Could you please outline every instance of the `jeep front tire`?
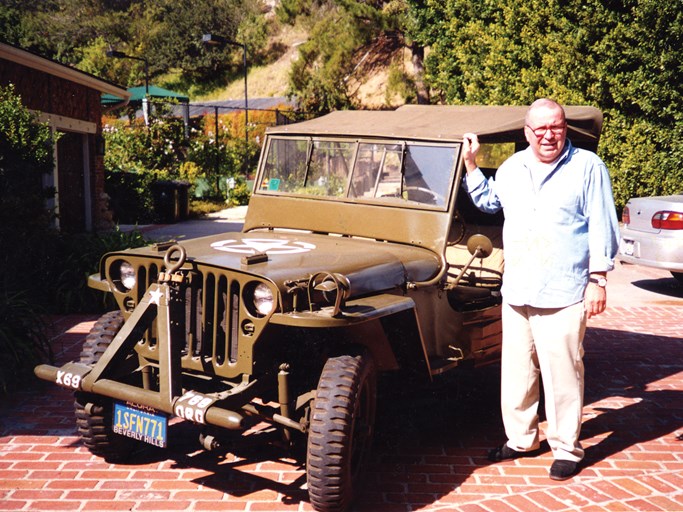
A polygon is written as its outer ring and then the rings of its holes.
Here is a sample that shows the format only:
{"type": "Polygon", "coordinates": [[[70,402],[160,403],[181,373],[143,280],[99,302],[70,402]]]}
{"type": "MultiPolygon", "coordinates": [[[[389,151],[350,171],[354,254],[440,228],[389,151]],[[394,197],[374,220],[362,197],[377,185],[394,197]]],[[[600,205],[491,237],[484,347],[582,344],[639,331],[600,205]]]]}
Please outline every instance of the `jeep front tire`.
{"type": "MultiPolygon", "coordinates": [[[[124,437],[114,434],[112,426],[113,401],[109,398],[84,392],[76,392],[74,406],[78,434],[86,447],[94,454],[112,462],[125,460],[135,446],[136,442],[124,437]]],[[[98,319],[86,338],[80,356],[80,362],[84,364],[95,365],[103,354],[123,325],[124,321],[121,311],[114,311],[105,314],[98,319]]]]}
{"type": "Polygon", "coordinates": [[[349,507],[359,488],[361,472],[373,438],[376,406],[376,372],[374,362],[368,354],[355,356],[345,355],[328,359],[323,369],[312,406],[307,454],[307,477],[310,500],[315,509],[320,512],[341,512],[349,507]]]}

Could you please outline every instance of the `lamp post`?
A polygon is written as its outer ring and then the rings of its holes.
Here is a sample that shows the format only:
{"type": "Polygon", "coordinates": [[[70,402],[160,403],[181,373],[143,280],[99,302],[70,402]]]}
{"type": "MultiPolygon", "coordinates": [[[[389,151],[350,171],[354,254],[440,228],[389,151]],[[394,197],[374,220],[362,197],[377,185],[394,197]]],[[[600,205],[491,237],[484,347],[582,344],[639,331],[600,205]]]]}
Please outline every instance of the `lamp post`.
{"type": "Polygon", "coordinates": [[[247,65],[247,49],[246,44],[229,40],[219,35],[213,34],[204,34],[202,37],[202,43],[208,46],[230,45],[242,47],[243,53],[243,66],[244,88],[245,121],[245,177],[246,179],[247,163],[248,139],[248,95],[247,76],[248,72],[247,65]]]}
{"type": "Polygon", "coordinates": [[[145,119],[145,123],[147,124],[149,115],[148,107],[149,85],[149,69],[148,60],[144,58],[140,57],[131,56],[119,51],[111,49],[106,51],[106,56],[111,58],[128,59],[136,60],[144,62],[145,86],[145,97],[143,101],[143,111],[145,119]]]}
{"type": "Polygon", "coordinates": [[[119,51],[111,49],[106,52],[106,56],[111,58],[130,59],[141,61],[144,63],[145,85],[145,92],[147,96],[149,93],[149,68],[147,59],[140,57],[131,56],[119,51]]]}

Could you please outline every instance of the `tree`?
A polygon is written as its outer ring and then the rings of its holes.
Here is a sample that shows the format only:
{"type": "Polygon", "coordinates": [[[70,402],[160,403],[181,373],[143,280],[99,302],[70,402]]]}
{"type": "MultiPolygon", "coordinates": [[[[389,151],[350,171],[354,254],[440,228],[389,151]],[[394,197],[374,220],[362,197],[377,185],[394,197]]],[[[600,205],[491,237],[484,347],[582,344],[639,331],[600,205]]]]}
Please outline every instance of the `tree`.
{"type": "MultiPolygon", "coordinates": [[[[382,2],[364,2],[352,0],[341,0],[326,3],[315,10],[309,7],[311,14],[309,21],[312,25],[309,38],[300,48],[298,60],[294,62],[290,73],[289,94],[297,97],[301,108],[306,111],[322,113],[352,107],[352,101],[348,93],[346,81],[351,74],[355,64],[353,58],[355,52],[364,45],[368,43],[382,31],[384,24],[381,7],[382,2]]],[[[310,6],[311,2],[300,0],[297,4],[305,3],[310,6]]]]}
{"type": "Polygon", "coordinates": [[[607,114],[607,127],[601,148],[610,164],[617,201],[622,205],[630,197],[679,193],[683,193],[683,101],[683,69],[680,58],[680,49],[683,45],[683,5],[679,2],[662,3],[651,0],[623,1],[625,9],[620,14],[619,23],[595,46],[596,60],[594,93],[597,101],[607,114]]]}
{"type": "Polygon", "coordinates": [[[167,75],[170,71],[178,72],[177,82],[188,88],[194,83],[202,83],[231,74],[241,73],[242,62],[241,55],[233,46],[209,52],[203,50],[201,40],[204,33],[213,33],[248,44],[251,62],[261,57],[266,40],[266,23],[261,11],[262,2],[246,0],[204,0],[200,2],[185,0],[53,0],[42,2],[27,2],[19,0],[2,0],[6,5],[0,11],[0,31],[6,41],[44,56],[127,86],[142,84],[145,77],[139,61],[106,59],[104,51],[110,47],[129,55],[148,59],[150,78],[167,75]]]}
{"type": "Polygon", "coordinates": [[[678,2],[662,4],[653,0],[516,0],[503,3],[493,0],[481,0],[473,10],[471,3],[460,0],[408,0],[415,23],[410,36],[431,49],[426,60],[426,78],[443,102],[461,104],[528,104],[538,97],[552,97],[564,104],[593,104],[603,109],[606,119],[600,151],[612,173],[617,205],[621,207],[630,196],[677,192],[681,182],[681,151],[682,79],[679,53],[683,31],[683,6],[678,2]]]}

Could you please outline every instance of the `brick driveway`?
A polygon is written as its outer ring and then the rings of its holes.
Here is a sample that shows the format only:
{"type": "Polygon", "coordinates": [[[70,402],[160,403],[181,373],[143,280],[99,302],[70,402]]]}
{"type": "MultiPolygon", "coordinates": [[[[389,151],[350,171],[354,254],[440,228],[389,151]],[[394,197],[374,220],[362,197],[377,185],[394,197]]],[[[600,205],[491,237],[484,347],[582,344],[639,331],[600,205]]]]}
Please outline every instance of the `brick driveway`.
{"type": "MultiPolygon", "coordinates": [[[[590,322],[586,340],[586,401],[582,439],[587,453],[585,468],[573,479],[559,484],[546,477],[551,460],[547,447],[540,457],[492,464],[485,457],[487,450],[503,440],[498,408],[498,366],[432,386],[427,394],[411,397],[411,393],[394,391],[382,401],[375,451],[369,463],[366,489],[358,501],[357,511],[593,511],[683,511],[683,305],[648,305],[640,307],[614,307],[590,322]]],[[[33,388],[2,399],[0,406],[0,510],[175,510],[312,511],[305,490],[305,475],[301,465],[272,446],[240,446],[224,456],[198,451],[194,431],[182,423],[170,428],[173,445],[168,451],[143,450],[130,465],[112,465],[90,455],[75,435],[70,392],[40,382],[33,388]]],[[[60,319],[54,344],[61,360],[73,360],[95,317],[70,316],[60,319]]]]}

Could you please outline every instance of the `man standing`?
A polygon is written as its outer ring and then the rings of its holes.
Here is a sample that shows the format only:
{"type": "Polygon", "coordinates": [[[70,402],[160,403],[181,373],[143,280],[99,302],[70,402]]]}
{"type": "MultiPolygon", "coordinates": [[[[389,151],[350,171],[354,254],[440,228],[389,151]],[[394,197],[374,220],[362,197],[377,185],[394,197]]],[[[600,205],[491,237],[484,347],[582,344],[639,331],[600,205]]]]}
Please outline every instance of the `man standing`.
{"type": "Polygon", "coordinates": [[[583,340],[587,318],[602,313],[606,306],[606,273],[613,269],[618,246],[618,226],[609,175],[605,165],[594,153],[574,147],[568,139],[565,112],[559,104],[549,99],[539,99],[532,104],[526,114],[524,133],[530,147],[513,155],[500,166],[494,178],[487,180],[475,164],[480,145],[475,134],[465,134],[463,157],[467,172],[465,187],[476,206],[483,211],[493,213],[503,209],[505,217],[503,232],[505,267],[502,290],[503,302],[503,335],[501,389],[501,410],[508,442],[489,452],[489,459],[494,462],[532,455],[540,447],[538,409],[542,376],[547,424],[546,437],[555,459],[550,469],[550,479],[565,480],[575,475],[584,452],[579,441],[584,391],[583,340]]]}

